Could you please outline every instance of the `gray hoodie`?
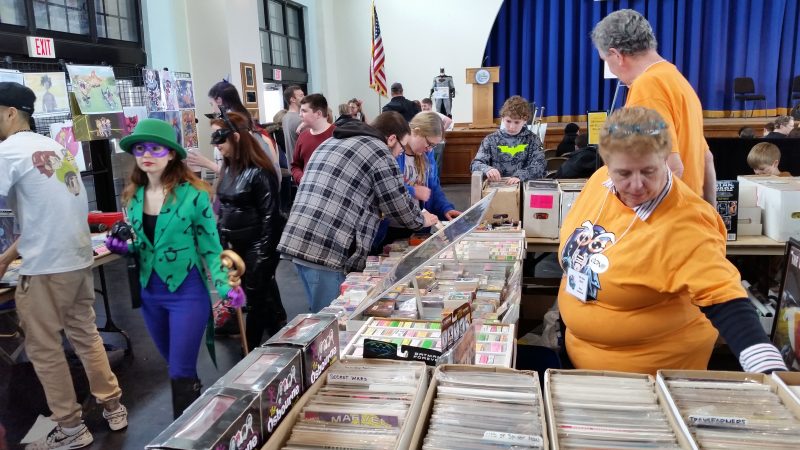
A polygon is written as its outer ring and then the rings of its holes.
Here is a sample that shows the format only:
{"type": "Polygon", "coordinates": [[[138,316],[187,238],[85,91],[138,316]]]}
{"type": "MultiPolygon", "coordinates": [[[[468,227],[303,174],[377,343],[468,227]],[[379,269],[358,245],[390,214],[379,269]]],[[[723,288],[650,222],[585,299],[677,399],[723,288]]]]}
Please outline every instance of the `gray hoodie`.
{"type": "Polygon", "coordinates": [[[545,174],[545,159],[543,151],[543,146],[539,137],[528,129],[526,127],[516,135],[512,136],[502,130],[498,130],[484,138],[476,155],[470,166],[470,172],[480,171],[484,174],[493,168],[497,169],[503,177],[516,177],[523,181],[543,178],[545,174]]]}

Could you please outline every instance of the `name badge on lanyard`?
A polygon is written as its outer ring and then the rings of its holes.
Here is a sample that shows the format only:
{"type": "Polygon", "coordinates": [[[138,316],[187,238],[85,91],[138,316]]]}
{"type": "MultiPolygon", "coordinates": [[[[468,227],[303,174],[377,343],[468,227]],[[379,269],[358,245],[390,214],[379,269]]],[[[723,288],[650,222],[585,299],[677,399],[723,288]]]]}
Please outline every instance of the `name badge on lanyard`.
{"type": "Polygon", "coordinates": [[[567,292],[580,300],[581,302],[586,303],[589,283],[589,275],[577,271],[571,268],[569,268],[567,272],[567,284],[566,288],[567,292]]]}

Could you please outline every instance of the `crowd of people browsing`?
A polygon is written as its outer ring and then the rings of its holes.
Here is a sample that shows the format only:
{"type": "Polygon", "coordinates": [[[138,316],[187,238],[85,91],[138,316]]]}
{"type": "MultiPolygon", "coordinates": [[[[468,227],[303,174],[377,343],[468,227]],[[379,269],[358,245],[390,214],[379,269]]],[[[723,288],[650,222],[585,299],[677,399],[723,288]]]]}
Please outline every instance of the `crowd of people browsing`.
{"type": "MultiPolygon", "coordinates": [[[[136,163],[121,197],[133,238],[114,234],[105,241],[109,251],[136,257],[142,316],[153,340],[168,366],[175,417],[200,395],[197,360],[205,333],[208,352],[214,357],[211,291],[216,292],[225,308],[246,308],[246,345],[252,350],[288,322],[275,274],[281,258],[293,264],[305,290],[309,312],[321,311],[336,297],[347,272],[364,270],[368,255],[383,245],[462,214],[447,198],[438,180],[443,138],[453,119],[432,110],[429,98],[416,103],[405,98],[400,83],[391,85],[392,100],[370,121],[356,98],[339,105],[337,121],[323,94],[305,94],[298,85],[284,90],[286,109],[268,130],[252,119],[234,86],[224,81],[209,89],[212,159],[184,150],[169,123],[144,118],[119,145],[136,163]],[[185,163],[207,168],[218,175],[213,187],[200,180],[185,163]],[[246,267],[245,273],[222,262],[228,251],[246,267]]],[[[786,370],[779,352],[770,343],[741,288],[739,272],[725,257],[725,227],[712,205],[715,171],[702,130],[702,108],[697,95],[678,69],[659,55],[650,23],[634,10],[614,11],[596,25],[591,37],[600,57],[629,89],[625,107],[614,113],[601,129],[599,146],[590,146],[577,126],[569,126],[557,152],[570,158],[554,176],[590,178],[563,222],[558,259],[564,272],[557,301],[566,327],[566,351],[574,367],[652,373],[659,369],[705,369],[718,334],[722,335],[747,372],[786,370]]],[[[123,392],[111,370],[95,325],[91,241],[87,223],[87,194],[69,156],[54,140],[32,132],[29,125],[36,98],[32,90],[16,83],[2,82],[0,94],[0,195],[9,196],[20,224],[21,236],[0,258],[0,276],[19,255],[23,257],[16,300],[27,353],[44,388],[56,428],[30,448],[80,448],[93,442],[72,389],[59,331],[63,330],[83,362],[92,393],[103,406],[103,415],[112,431],[127,428],[127,411],[120,401],[123,392]]],[[[469,168],[492,180],[515,184],[547,176],[542,141],[527,125],[532,113],[529,100],[512,95],[500,109],[501,127],[484,138],[469,168]]],[[[746,160],[756,173],[779,176],[780,151],[770,142],[756,144],[746,160]]],[[[766,138],[789,137],[795,128],[792,117],[779,117],[766,138]]]]}

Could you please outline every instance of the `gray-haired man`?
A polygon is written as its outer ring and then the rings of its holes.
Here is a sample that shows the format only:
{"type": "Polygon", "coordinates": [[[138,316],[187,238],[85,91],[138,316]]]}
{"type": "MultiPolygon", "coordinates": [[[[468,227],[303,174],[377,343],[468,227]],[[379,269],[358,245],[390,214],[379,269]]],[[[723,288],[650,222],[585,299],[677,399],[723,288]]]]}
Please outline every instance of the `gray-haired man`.
{"type": "Polygon", "coordinates": [[[669,169],[695,192],[713,205],[716,197],[716,177],[712,157],[704,137],[702,107],[699,99],[693,88],[673,64],[666,61],[657,51],[657,42],[649,22],[635,10],[625,9],[611,13],[596,25],[592,33],[592,40],[601,58],[607,63],[609,68],[629,89],[625,107],[642,106],[656,110],[666,121],[672,137],[673,148],[668,160],[669,169]]]}

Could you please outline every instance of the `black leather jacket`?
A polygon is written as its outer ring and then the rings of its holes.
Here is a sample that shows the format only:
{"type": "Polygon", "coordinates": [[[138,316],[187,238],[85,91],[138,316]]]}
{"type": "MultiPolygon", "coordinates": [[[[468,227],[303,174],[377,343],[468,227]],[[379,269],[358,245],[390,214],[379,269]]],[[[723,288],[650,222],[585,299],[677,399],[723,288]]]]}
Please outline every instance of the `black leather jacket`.
{"type": "Polygon", "coordinates": [[[220,202],[220,211],[218,225],[223,245],[232,244],[236,249],[244,247],[256,251],[256,264],[262,263],[274,253],[286,220],[281,214],[277,182],[274,175],[265,169],[258,167],[248,167],[237,175],[232,174],[230,168],[225,168],[217,188],[217,195],[220,202]]]}

